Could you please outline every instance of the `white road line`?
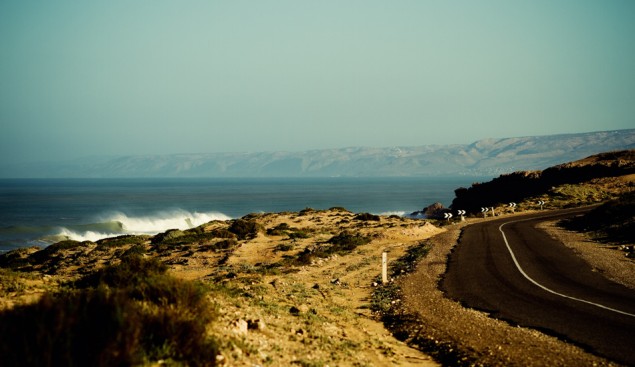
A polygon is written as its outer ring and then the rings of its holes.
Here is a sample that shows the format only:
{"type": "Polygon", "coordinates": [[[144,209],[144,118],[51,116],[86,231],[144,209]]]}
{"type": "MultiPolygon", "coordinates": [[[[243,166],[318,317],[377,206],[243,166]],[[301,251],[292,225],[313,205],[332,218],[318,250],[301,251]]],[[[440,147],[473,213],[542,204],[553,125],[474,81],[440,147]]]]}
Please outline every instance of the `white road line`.
{"type": "Polygon", "coordinates": [[[578,298],[563,294],[550,289],[543,285],[539,283],[527,275],[522,268],[517,260],[515,255],[512,250],[504,233],[502,227],[507,224],[517,222],[525,221],[537,218],[531,218],[529,219],[525,219],[512,221],[503,223],[499,226],[499,230],[501,233],[508,250],[517,268],[522,275],[528,280],[535,285],[544,290],[555,295],[565,298],[588,304],[604,309],[614,312],[632,317],[635,317],[635,314],[630,313],[612,308],[601,304],[578,298]]]}

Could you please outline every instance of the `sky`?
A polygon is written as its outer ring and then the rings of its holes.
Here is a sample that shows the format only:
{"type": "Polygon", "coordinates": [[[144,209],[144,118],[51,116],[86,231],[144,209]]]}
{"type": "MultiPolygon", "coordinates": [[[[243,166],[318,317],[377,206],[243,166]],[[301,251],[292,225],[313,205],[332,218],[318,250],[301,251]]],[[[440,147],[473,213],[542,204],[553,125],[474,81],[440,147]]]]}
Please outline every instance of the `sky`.
{"type": "Polygon", "coordinates": [[[0,163],[75,159],[86,156],[228,152],[297,151],[357,146],[380,147],[470,143],[479,139],[571,133],[635,128],[635,1],[625,0],[376,1],[372,0],[169,1],[165,0],[53,1],[4,0],[0,2],[0,163]]]}

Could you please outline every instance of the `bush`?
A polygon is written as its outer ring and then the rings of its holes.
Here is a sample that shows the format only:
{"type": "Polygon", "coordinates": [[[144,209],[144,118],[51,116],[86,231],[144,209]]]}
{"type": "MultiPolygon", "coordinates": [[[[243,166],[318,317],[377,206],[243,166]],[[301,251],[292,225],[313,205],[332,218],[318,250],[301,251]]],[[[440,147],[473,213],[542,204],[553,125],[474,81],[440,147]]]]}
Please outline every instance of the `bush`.
{"type": "Polygon", "coordinates": [[[328,240],[326,243],[330,245],[322,244],[313,248],[306,248],[298,254],[292,263],[296,265],[309,265],[316,257],[321,258],[325,258],[334,254],[341,255],[346,255],[355,249],[359,246],[369,243],[372,240],[368,237],[344,231],[328,240]]]}
{"type": "Polygon", "coordinates": [[[136,244],[132,246],[121,255],[121,257],[125,257],[142,255],[146,253],[146,249],[145,249],[144,245],[138,244],[136,244]]]}
{"type": "Polygon", "coordinates": [[[353,250],[357,247],[368,243],[372,240],[368,237],[357,234],[353,234],[349,232],[344,231],[333,237],[326,242],[332,244],[333,244],[331,251],[332,252],[340,254],[344,254],[353,250]]]}
{"type": "Polygon", "coordinates": [[[232,233],[236,235],[238,239],[243,240],[255,238],[260,230],[260,225],[256,221],[250,220],[238,219],[233,221],[228,230],[232,233]]]}
{"type": "Polygon", "coordinates": [[[27,288],[23,278],[22,279],[21,274],[8,269],[0,269],[0,295],[5,295],[12,292],[18,292],[26,289],[27,288]]]}
{"type": "Polygon", "coordinates": [[[238,243],[236,239],[231,238],[229,239],[225,239],[214,243],[210,243],[205,245],[201,247],[201,251],[220,250],[227,250],[232,248],[238,245],[238,243]]]}
{"type": "Polygon", "coordinates": [[[227,229],[223,228],[216,228],[218,229],[213,229],[210,233],[210,235],[214,238],[228,238],[226,239],[236,238],[236,235],[231,232],[227,229]]]}
{"type": "Polygon", "coordinates": [[[279,252],[284,252],[293,250],[294,246],[291,244],[278,244],[274,249],[274,251],[279,252]]]}
{"type": "Polygon", "coordinates": [[[142,243],[150,238],[147,236],[124,235],[115,237],[103,239],[97,241],[98,248],[96,249],[101,250],[109,248],[114,248],[121,247],[132,244],[134,245],[142,243]]]}
{"type": "Polygon", "coordinates": [[[276,226],[272,228],[267,229],[266,234],[272,236],[279,236],[287,234],[287,232],[291,230],[291,227],[286,223],[281,223],[276,226]]]}
{"type": "Polygon", "coordinates": [[[206,326],[217,316],[207,301],[206,292],[198,284],[177,279],[167,275],[165,265],[155,260],[144,260],[136,255],[124,259],[120,265],[107,267],[93,276],[87,277],[76,283],[79,288],[53,294],[46,294],[35,304],[22,306],[0,313],[0,351],[3,366],[118,366],[137,365],[160,360],[182,362],[187,365],[198,366],[214,366],[218,348],[215,342],[206,336],[206,326]]]}
{"type": "Polygon", "coordinates": [[[5,253],[0,254],[0,268],[8,268],[15,269],[30,265],[29,257],[30,255],[41,250],[37,247],[33,246],[34,247],[16,249],[5,253]]]}
{"type": "Polygon", "coordinates": [[[70,250],[76,250],[88,247],[92,242],[88,241],[82,242],[71,240],[65,240],[50,245],[47,247],[39,251],[32,254],[29,258],[29,262],[42,262],[53,257],[61,251],[70,250]]]}
{"type": "Polygon", "coordinates": [[[635,243],[635,217],[632,215],[635,208],[635,192],[631,192],[622,195],[619,199],[609,201],[595,208],[582,216],[572,218],[561,222],[561,225],[569,229],[584,232],[591,232],[597,240],[609,243],[630,244],[635,243]]]}
{"type": "Polygon", "coordinates": [[[379,216],[368,213],[361,213],[355,216],[356,221],[357,220],[364,221],[380,221],[380,217],[379,216]]]}

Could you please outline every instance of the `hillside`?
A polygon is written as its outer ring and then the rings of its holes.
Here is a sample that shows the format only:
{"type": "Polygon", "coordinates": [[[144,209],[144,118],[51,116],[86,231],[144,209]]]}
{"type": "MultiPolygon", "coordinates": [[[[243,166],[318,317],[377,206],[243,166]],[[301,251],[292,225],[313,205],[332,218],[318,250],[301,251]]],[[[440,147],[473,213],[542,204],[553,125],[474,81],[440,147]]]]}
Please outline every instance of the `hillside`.
{"type": "Polygon", "coordinates": [[[488,182],[474,184],[468,188],[459,188],[455,190],[455,198],[452,203],[451,207],[456,210],[461,209],[474,213],[478,213],[482,207],[498,207],[502,210],[511,202],[517,203],[516,210],[540,208],[537,203],[540,199],[545,202],[546,207],[552,208],[593,204],[616,198],[621,194],[635,190],[635,150],[618,151],[601,153],[568,163],[558,165],[539,171],[519,171],[502,175],[488,182]]]}
{"type": "MultiPolygon", "coordinates": [[[[0,353],[6,366],[83,364],[96,366],[133,365],[252,366],[256,365],[305,366],[345,366],[528,365],[616,365],[575,345],[532,329],[511,325],[447,299],[438,288],[448,257],[465,224],[485,220],[476,215],[464,222],[434,221],[356,213],[338,207],[327,210],[306,209],[299,212],[251,214],[237,220],[213,221],[187,231],[171,230],[152,236],[124,236],[92,242],[63,241],[42,249],[26,248],[0,254],[0,353]],[[381,284],[381,253],[388,253],[389,282],[381,284]]],[[[620,228],[632,228],[632,195],[635,190],[635,150],[599,154],[544,170],[503,175],[493,181],[457,191],[474,202],[486,194],[499,215],[512,211],[505,206],[509,195],[519,198],[517,210],[537,209],[536,199],[547,201],[545,208],[580,205],[616,198],[629,199],[604,203],[578,224],[579,229],[600,231],[613,237],[620,228]],[[608,226],[607,216],[613,219],[613,227],[608,226]]],[[[597,270],[633,288],[633,262],[609,246],[598,246],[587,237],[547,224],[549,233],[575,249],[597,270]]]]}
{"type": "Polygon", "coordinates": [[[424,221],[352,213],[340,208],[325,211],[307,210],[297,213],[260,214],[229,221],[214,221],[188,231],[173,230],[154,236],[126,236],[92,242],[63,241],[43,249],[27,248],[0,255],[0,352],[5,366],[46,365],[68,365],[72,362],[90,366],[135,365],[249,366],[260,365],[283,366],[367,365],[436,366],[431,358],[392,337],[374,315],[371,296],[381,271],[381,252],[389,251],[391,261],[397,260],[411,246],[420,246],[422,241],[443,230],[424,221]],[[91,325],[100,330],[97,334],[81,325],[91,325]],[[157,334],[156,338],[144,338],[149,333],[157,334]]]}
{"type": "Polygon", "coordinates": [[[589,133],[479,140],[471,144],[440,145],[382,148],[361,147],[297,152],[251,152],[105,157],[87,157],[79,160],[64,162],[46,162],[0,167],[0,177],[159,177],[326,177],[339,176],[362,177],[417,176],[493,176],[514,171],[539,169],[606,151],[635,148],[635,129],[589,133]]]}
{"type": "Polygon", "coordinates": [[[539,201],[545,202],[542,208],[557,208],[597,204],[603,203],[586,215],[559,224],[569,229],[589,234],[596,240],[604,243],[620,245],[629,257],[635,256],[635,220],[633,214],[635,207],[635,149],[597,154],[579,160],[551,167],[541,171],[521,171],[502,175],[488,182],[474,184],[469,188],[457,188],[451,207],[456,210],[463,209],[474,215],[481,215],[482,207],[494,208],[495,212],[500,214],[541,208],[539,201]],[[513,208],[509,207],[510,202],[517,205],[513,208]]]}

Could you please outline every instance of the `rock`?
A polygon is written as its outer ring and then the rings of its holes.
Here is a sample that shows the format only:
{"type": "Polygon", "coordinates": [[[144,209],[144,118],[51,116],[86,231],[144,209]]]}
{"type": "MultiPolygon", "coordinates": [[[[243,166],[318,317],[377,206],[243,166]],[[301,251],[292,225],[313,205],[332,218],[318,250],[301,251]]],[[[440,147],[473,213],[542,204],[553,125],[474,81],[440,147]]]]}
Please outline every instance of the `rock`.
{"type": "Polygon", "coordinates": [[[266,327],[266,325],[264,321],[260,319],[251,319],[247,321],[248,329],[251,330],[257,330],[261,331],[265,329],[266,327]]]}
{"type": "Polygon", "coordinates": [[[299,306],[298,307],[294,306],[292,306],[289,310],[290,314],[294,316],[298,316],[301,314],[305,314],[309,311],[309,307],[307,305],[303,304],[299,306]]]}
{"type": "Polygon", "coordinates": [[[299,306],[299,308],[300,312],[304,314],[308,312],[309,311],[309,307],[305,304],[303,304],[299,306]]]}
{"type": "Polygon", "coordinates": [[[249,326],[248,322],[243,319],[239,319],[232,322],[232,331],[237,334],[243,335],[248,333],[249,326]]]}
{"type": "Polygon", "coordinates": [[[301,312],[300,313],[300,309],[294,306],[292,306],[289,310],[290,314],[294,316],[299,316],[301,312]]]}

